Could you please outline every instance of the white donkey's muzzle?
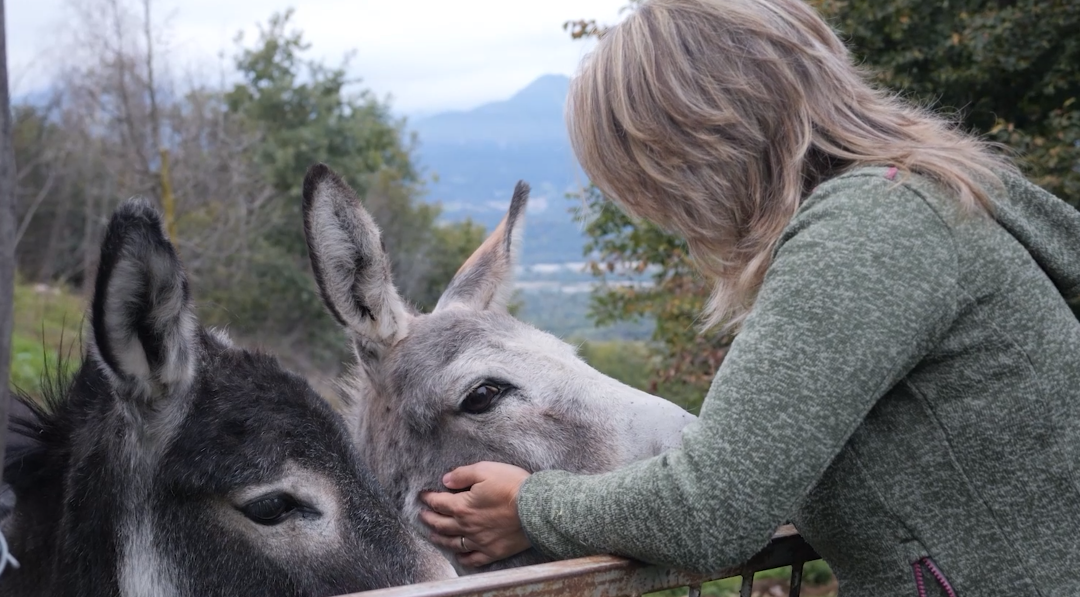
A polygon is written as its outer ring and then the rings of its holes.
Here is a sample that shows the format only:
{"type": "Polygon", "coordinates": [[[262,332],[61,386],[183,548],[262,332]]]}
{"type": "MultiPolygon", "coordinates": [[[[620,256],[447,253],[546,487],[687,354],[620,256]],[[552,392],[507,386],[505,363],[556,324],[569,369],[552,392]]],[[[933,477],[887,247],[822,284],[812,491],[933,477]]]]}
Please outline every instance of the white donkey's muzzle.
{"type": "Polygon", "coordinates": [[[632,396],[624,399],[620,409],[626,417],[626,435],[624,439],[625,452],[630,462],[649,458],[681,445],[683,429],[697,418],[670,401],[642,392],[637,392],[632,396]]]}

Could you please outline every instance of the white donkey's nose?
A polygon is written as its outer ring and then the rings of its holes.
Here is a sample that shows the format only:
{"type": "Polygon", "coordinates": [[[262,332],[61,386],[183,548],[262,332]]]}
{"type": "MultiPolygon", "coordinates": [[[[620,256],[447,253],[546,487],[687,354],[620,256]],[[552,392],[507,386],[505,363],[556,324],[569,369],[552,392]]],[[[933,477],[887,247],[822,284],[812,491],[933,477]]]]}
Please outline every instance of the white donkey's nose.
{"type": "Polygon", "coordinates": [[[621,409],[627,416],[627,425],[625,443],[627,448],[626,452],[631,460],[639,460],[651,457],[681,445],[683,429],[690,423],[696,420],[696,417],[677,405],[665,399],[635,390],[633,394],[625,397],[621,402],[621,409]]]}

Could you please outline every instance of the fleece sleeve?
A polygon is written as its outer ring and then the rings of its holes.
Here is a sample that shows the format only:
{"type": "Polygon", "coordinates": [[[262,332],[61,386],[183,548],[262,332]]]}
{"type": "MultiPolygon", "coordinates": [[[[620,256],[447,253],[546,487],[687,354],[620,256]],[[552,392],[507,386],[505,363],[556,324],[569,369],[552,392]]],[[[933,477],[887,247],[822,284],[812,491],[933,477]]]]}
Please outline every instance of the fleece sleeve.
{"type": "Polygon", "coordinates": [[[536,548],[557,559],[609,553],[694,571],[711,572],[743,562],[766,545],[773,530],[783,523],[821,476],[879,398],[906,375],[934,345],[955,318],[958,262],[951,229],[926,200],[911,189],[874,176],[855,176],[818,189],[785,232],[751,314],[714,379],[698,420],[685,431],[681,447],[608,473],[582,476],[559,471],[537,471],[521,488],[517,506],[524,529],[536,548]]]}

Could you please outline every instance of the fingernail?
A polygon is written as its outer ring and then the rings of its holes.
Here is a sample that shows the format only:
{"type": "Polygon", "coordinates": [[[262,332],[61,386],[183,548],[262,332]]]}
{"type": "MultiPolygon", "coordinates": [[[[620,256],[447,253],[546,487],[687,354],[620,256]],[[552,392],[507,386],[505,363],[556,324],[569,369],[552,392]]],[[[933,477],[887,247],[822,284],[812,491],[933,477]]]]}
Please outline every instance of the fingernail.
{"type": "Polygon", "coordinates": [[[448,473],[443,475],[442,479],[442,483],[445,485],[447,484],[450,477],[450,473],[448,473]]]}

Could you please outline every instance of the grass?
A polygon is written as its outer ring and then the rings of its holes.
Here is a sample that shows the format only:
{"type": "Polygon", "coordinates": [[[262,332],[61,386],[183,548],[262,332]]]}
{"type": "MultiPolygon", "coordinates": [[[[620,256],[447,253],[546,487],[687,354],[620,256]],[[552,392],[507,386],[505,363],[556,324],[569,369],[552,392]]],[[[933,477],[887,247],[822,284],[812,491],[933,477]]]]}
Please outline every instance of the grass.
{"type": "Polygon", "coordinates": [[[56,377],[60,364],[68,374],[78,368],[81,357],[81,332],[84,319],[85,304],[81,297],[72,294],[65,289],[25,283],[17,281],[15,290],[14,313],[14,331],[12,339],[11,386],[32,396],[40,397],[45,376],[56,377]]]}
{"type": "MultiPolygon", "coordinates": [[[[820,597],[835,596],[836,592],[832,572],[824,561],[819,560],[805,563],[802,595],[809,597],[820,597]]],[[[755,575],[755,585],[752,595],[757,596],[787,595],[791,567],[782,567],[758,572],[755,575]],[[768,590],[779,585],[783,590],[768,590]]],[[[741,577],[734,577],[703,584],[701,593],[702,597],[734,597],[738,595],[741,583],[741,577]]],[[[647,594],[649,597],[686,597],[689,589],[681,588],[647,594]]]]}

